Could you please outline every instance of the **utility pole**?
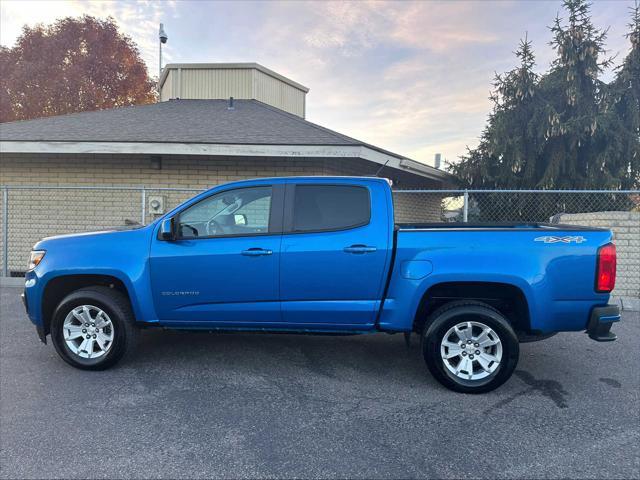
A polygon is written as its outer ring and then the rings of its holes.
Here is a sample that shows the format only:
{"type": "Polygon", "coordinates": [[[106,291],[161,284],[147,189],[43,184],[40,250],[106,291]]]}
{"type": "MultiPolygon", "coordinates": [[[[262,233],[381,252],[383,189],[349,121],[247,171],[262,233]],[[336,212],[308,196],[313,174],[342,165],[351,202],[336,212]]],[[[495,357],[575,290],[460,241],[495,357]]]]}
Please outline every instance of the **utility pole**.
{"type": "Polygon", "coordinates": [[[163,23],[159,23],[159,64],[158,87],[157,85],[158,93],[158,101],[160,98],[160,81],[162,74],[162,45],[167,43],[168,37],[163,27],[163,23]]]}

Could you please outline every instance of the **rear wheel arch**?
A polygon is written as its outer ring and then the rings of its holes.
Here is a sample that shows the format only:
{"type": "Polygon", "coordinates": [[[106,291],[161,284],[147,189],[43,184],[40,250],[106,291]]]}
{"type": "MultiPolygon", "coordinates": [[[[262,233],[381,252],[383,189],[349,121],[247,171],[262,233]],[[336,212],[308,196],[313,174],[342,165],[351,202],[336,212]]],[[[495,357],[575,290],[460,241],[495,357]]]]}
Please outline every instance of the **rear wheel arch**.
{"type": "Polygon", "coordinates": [[[432,313],[441,307],[449,303],[464,300],[483,302],[494,309],[507,318],[514,330],[518,332],[531,332],[531,320],[528,301],[524,291],[519,287],[513,284],[497,282],[442,282],[430,286],[422,296],[415,313],[413,324],[413,331],[421,332],[428,326],[427,322],[432,313]]]}
{"type": "Polygon", "coordinates": [[[51,320],[56,309],[62,300],[71,293],[78,290],[90,287],[105,287],[116,290],[124,295],[129,303],[131,310],[135,313],[131,296],[127,287],[122,280],[112,275],[96,274],[74,274],[59,276],[49,280],[45,286],[42,297],[42,302],[41,306],[44,331],[46,335],[50,333],[51,320]]]}

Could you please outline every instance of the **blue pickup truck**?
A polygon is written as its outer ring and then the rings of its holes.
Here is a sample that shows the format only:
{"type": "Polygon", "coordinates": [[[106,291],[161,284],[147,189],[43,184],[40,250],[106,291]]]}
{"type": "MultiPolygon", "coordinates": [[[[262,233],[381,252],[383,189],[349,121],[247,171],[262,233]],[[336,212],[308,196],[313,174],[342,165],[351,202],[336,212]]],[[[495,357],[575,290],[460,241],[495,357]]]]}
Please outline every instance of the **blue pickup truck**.
{"type": "Polygon", "coordinates": [[[610,325],[621,318],[617,306],[607,304],[615,282],[616,254],[610,230],[547,224],[478,225],[466,224],[395,224],[391,187],[384,178],[296,177],[241,181],[211,188],[145,227],[46,238],[34,246],[25,280],[24,304],[42,342],[50,335],[58,355],[76,368],[95,370],[109,368],[134,349],[138,329],[152,327],[181,329],[289,332],[328,334],[402,333],[419,335],[426,365],[436,379],[451,390],[476,394],[494,389],[510,378],[519,358],[519,342],[543,339],[559,331],[585,331],[596,341],[616,340],[610,325]]]}

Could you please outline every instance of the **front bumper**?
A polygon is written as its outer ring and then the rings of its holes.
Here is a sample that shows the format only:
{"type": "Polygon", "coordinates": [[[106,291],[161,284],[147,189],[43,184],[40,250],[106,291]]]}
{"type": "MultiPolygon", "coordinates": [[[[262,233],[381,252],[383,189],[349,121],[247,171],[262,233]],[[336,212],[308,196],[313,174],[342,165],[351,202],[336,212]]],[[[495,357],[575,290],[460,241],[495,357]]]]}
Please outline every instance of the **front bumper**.
{"type": "Polygon", "coordinates": [[[24,292],[21,294],[21,298],[27,315],[29,315],[28,300],[27,302],[26,292],[24,292]]]}
{"type": "Polygon", "coordinates": [[[615,341],[618,337],[610,331],[612,324],[620,320],[620,311],[618,305],[608,305],[603,307],[596,307],[592,310],[586,330],[590,338],[596,341],[603,342],[615,341]]]}
{"type": "MultiPolygon", "coordinates": [[[[44,329],[41,325],[36,324],[36,329],[39,339],[45,344],[47,343],[46,336],[44,329]]],[[[27,315],[31,315],[29,313],[29,305],[25,288],[25,292],[21,293],[21,298],[27,315]]]]}

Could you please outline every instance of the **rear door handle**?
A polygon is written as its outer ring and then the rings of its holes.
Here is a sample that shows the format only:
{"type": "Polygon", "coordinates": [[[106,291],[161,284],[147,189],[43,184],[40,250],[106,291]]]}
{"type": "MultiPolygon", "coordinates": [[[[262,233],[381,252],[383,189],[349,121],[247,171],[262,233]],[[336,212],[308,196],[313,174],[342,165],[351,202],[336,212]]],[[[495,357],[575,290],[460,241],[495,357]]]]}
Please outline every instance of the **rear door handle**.
{"type": "Polygon", "coordinates": [[[257,256],[272,255],[272,250],[259,248],[250,248],[250,249],[242,251],[241,254],[245,256],[257,256]]]}
{"type": "Polygon", "coordinates": [[[345,253],[360,254],[376,252],[376,247],[369,246],[363,245],[353,245],[346,247],[343,249],[345,253]]]}

